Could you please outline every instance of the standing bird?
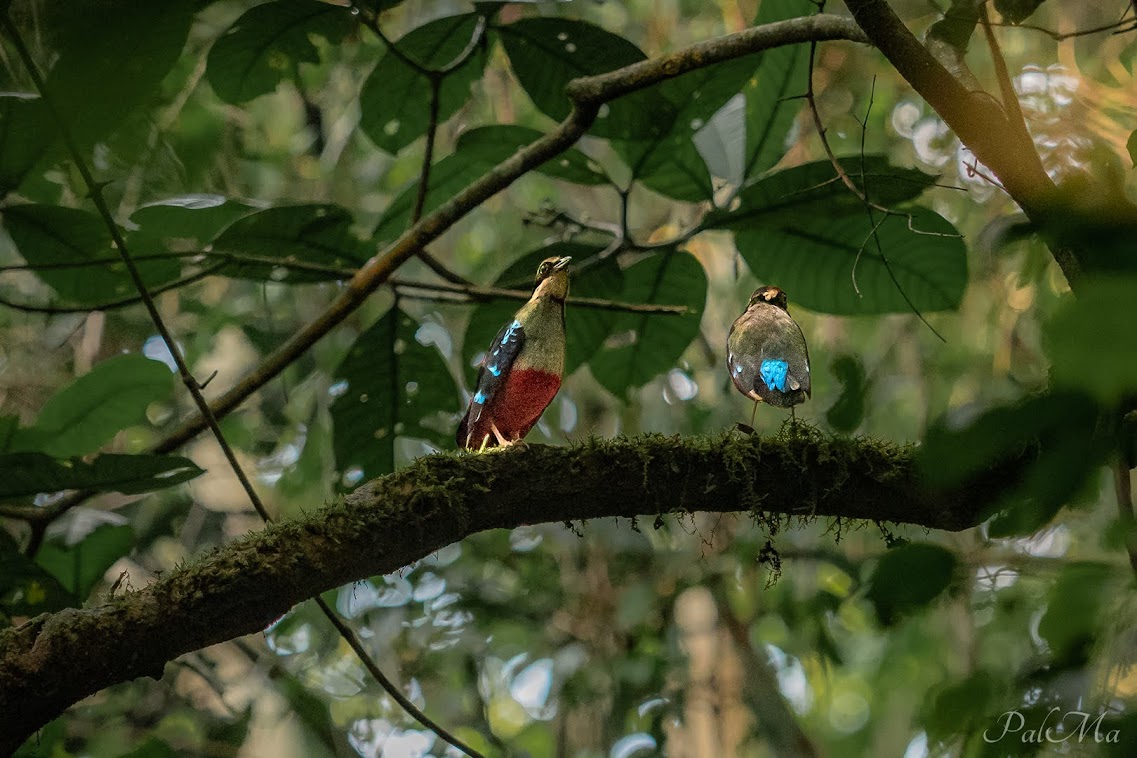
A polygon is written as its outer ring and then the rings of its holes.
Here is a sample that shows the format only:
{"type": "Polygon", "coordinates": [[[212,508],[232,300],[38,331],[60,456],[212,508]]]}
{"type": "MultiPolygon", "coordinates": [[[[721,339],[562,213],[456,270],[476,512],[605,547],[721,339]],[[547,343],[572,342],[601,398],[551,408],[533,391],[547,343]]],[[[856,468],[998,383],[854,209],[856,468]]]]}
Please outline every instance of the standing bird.
{"type": "Polygon", "coordinates": [[[755,401],[755,413],[759,402],[764,401],[775,407],[790,408],[804,401],[811,393],[810,370],[807,345],[801,329],[788,313],[786,293],[777,287],[766,286],[758,289],[752,294],[746,310],[732,325],[728,338],[728,365],[733,382],[740,392],[755,401]]]}
{"type": "Polygon", "coordinates": [[[476,449],[497,445],[507,446],[519,442],[535,424],[559,390],[564,369],[566,343],[564,313],[569,284],[568,265],[571,257],[552,257],[543,261],[537,269],[533,296],[497,334],[482,362],[477,379],[475,393],[457,431],[456,439],[459,448],[476,449]]]}

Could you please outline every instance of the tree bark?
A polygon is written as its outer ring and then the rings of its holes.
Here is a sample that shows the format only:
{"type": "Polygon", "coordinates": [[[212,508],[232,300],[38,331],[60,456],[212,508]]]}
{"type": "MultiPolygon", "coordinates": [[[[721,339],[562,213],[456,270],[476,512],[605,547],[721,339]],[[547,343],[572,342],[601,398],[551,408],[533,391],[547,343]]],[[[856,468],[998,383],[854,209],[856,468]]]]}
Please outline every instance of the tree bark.
{"type": "MultiPolygon", "coordinates": [[[[395,571],[454,541],[484,530],[545,522],[710,511],[746,511],[765,524],[818,516],[908,523],[955,531],[977,524],[984,498],[976,491],[933,492],[921,484],[912,448],[871,440],[827,437],[801,426],[775,438],[732,434],[717,438],[684,438],[653,435],[623,440],[595,440],[573,447],[526,446],[478,454],[429,456],[398,472],[368,483],[336,503],[300,519],[281,522],[223,547],[141,589],[90,607],[42,615],[16,628],[0,631],[0,754],[7,754],[68,706],[105,687],[140,676],[161,677],[165,664],[182,654],[264,629],[297,603],[345,583],[395,571]]],[[[988,480],[982,491],[997,491],[988,480]]]]}

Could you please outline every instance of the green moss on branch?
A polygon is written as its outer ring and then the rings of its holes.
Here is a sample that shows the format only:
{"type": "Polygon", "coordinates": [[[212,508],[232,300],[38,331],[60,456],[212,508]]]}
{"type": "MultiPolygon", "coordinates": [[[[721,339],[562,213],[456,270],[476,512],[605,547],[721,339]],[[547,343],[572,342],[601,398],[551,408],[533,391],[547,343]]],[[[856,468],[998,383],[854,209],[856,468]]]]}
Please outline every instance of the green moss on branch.
{"type": "Polygon", "coordinates": [[[6,754],[69,705],[109,685],[141,676],[160,677],[165,664],[181,654],[261,630],[300,601],[344,583],[397,570],[448,544],[480,531],[546,522],[698,511],[762,512],[766,520],[797,516],[821,516],[912,523],[936,529],[958,530],[975,524],[982,502],[970,492],[931,492],[920,485],[911,448],[873,440],[829,437],[800,424],[775,438],[730,434],[716,438],[649,435],[631,439],[593,440],[570,447],[529,446],[476,454],[429,456],[394,474],[369,482],[341,501],[299,519],[283,521],[219,549],[141,589],[92,608],[63,610],[0,633],[0,754],[6,754]]]}

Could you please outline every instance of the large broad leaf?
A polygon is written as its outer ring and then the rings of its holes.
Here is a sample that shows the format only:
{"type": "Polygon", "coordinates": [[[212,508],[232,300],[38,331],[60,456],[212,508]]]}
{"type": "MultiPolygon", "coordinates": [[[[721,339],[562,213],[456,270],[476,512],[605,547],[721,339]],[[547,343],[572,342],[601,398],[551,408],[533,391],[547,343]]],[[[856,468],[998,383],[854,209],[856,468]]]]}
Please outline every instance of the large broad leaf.
{"type": "MultiPolygon", "coordinates": [[[[499,162],[543,136],[540,131],[523,126],[500,124],[471,129],[463,133],[457,141],[456,151],[486,156],[487,161],[491,156],[499,162]]],[[[593,185],[605,184],[610,181],[600,166],[576,149],[570,149],[535,169],[540,173],[578,184],[593,185]]]]}
{"type": "Polygon", "coordinates": [[[16,93],[1,93],[0,98],[0,197],[17,188],[31,170],[42,158],[54,140],[55,128],[47,108],[40,98],[16,93]]]}
{"type": "MultiPolygon", "coordinates": [[[[453,153],[434,164],[430,174],[429,186],[424,201],[423,214],[429,213],[450,199],[458,192],[515,152],[517,148],[509,143],[497,143],[479,139],[466,143],[453,153]]],[[[381,247],[397,238],[409,225],[417,196],[418,186],[417,177],[395,197],[386,209],[373,235],[373,240],[377,247],[381,247]]]]}
{"type": "MultiPolygon", "coordinates": [[[[3,224],[22,256],[29,264],[49,267],[67,263],[93,264],[68,268],[45,268],[36,271],[36,275],[70,303],[94,306],[133,295],[137,290],[118,253],[113,247],[109,233],[101,220],[92,214],[81,210],[47,205],[27,204],[3,208],[3,224]]],[[[180,272],[179,262],[172,260],[138,261],[138,268],[146,284],[152,287],[176,279],[180,272]]]]}
{"type": "Polygon", "coordinates": [[[698,333],[707,291],[707,278],[702,266],[695,257],[683,251],[669,250],[635,263],[624,271],[624,287],[619,299],[624,302],[681,305],[689,309],[685,315],[621,314],[612,327],[612,335],[590,361],[590,368],[596,379],[617,397],[622,397],[628,389],[639,387],[672,367],[698,333]]]}
{"type": "Polygon", "coordinates": [[[225,267],[221,273],[231,277],[275,281],[292,284],[348,279],[347,271],[357,267],[369,257],[366,246],[351,231],[353,219],[347,210],[335,205],[303,205],[271,208],[238,219],[212,241],[212,250],[244,258],[225,267]]]}
{"type": "MultiPolygon", "coordinates": [[[[515,75],[538,109],[553,119],[564,120],[572,108],[564,89],[572,79],[607,72],[645,59],[643,52],[628,40],[584,21],[550,17],[525,18],[495,29],[509,58],[515,75]]],[[[590,129],[593,134],[612,138],[631,139],[663,136],[674,120],[673,103],[643,92],[636,92],[608,103],[590,129]]]]}
{"type": "Polygon", "coordinates": [[[453,415],[460,409],[457,387],[442,357],[434,345],[428,343],[429,331],[397,308],[393,308],[377,322],[358,337],[334,373],[338,395],[332,405],[331,412],[334,425],[333,443],[337,468],[344,473],[344,484],[348,486],[395,470],[395,437],[412,437],[447,446],[452,444],[453,415]]]}
{"type": "Polygon", "coordinates": [[[952,583],[959,562],[954,553],[938,545],[927,543],[909,543],[888,551],[880,559],[868,585],[868,597],[875,607],[879,620],[884,624],[894,624],[901,615],[924,608],[942,594],[952,583]]]}
{"type": "MultiPolygon", "coordinates": [[[[430,118],[431,81],[389,50],[379,62],[364,84],[360,96],[360,128],[379,148],[395,154],[427,131],[430,118]]],[[[439,70],[456,60],[468,46],[475,33],[479,17],[476,13],[438,19],[413,30],[394,43],[402,55],[429,70],[439,70]]],[[[480,46],[462,65],[446,74],[440,85],[438,114],[440,122],[444,122],[469,100],[471,86],[481,78],[485,62],[485,46],[480,46]]]]}
{"type": "MultiPolygon", "coordinates": [[[[629,141],[615,141],[613,146],[631,168],[633,178],[660,193],[680,200],[697,201],[710,199],[713,195],[713,187],[706,163],[693,140],[717,111],[725,105],[752,77],[762,55],[755,54],[694,70],[673,79],[665,80],[645,90],[645,94],[658,102],[670,104],[668,119],[657,124],[664,129],[656,134],[629,141]]],[[[730,140],[729,135],[723,135],[723,139],[730,140]]]]}
{"type": "Polygon", "coordinates": [[[83,0],[48,7],[46,27],[59,57],[48,74],[46,86],[61,109],[73,136],[82,144],[91,144],[108,134],[135,108],[146,103],[178,59],[186,42],[197,3],[192,0],[83,0]]]}
{"type": "MultiPolygon", "coordinates": [[[[472,130],[459,139],[455,152],[434,164],[430,173],[429,186],[424,200],[423,214],[431,212],[495,166],[513,155],[527,141],[523,141],[527,136],[540,137],[538,132],[520,127],[504,126],[491,126],[472,130]]],[[[417,179],[407,185],[387,207],[373,235],[376,246],[381,247],[395,239],[408,227],[417,197],[418,183],[417,179]]],[[[544,164],[537,170],[548,175],[583,183],[599,183],[601,175],[581,153],[570,149],[561,156],[544,164]]]]}
{"type": "Polygon", "coordinates": [[[864,212],[835,216],[818,208],[814,219],[787,217],[782,224],[772,221],[735,233],[735,245],[755,276],[787,291],[792,301],[816,311],[844,315],[859,315],[918,311],[927,312],[958,308],[967,282],[966,248],[956,229],[938,214],[922,208],[911,208],[906,215],[891,216],[871,222],[864,212]]]}
{"type": "Polygon", "coordinates": [[[205,472],[186,458],[174,456],[103,454],[88,462],[77,459],[60,461],[41,453],[12,453],[0,456],[0,499],[10,499],[74,489],[129,494],[138,494],[167,488],[199,476],[205,472]]]}
{"type": "MultiPolygon", "coordinates": [[[[580,307],[569,304],[566,308],[566,377],[591,358],[610,332],[618,314],[612,311],[580,307]]],[[[473,310],[463,342],[462,357],[469,386],[475,383],[479,357],[488,347],[499,329],[512,318],[522,303],[500,300],[480,304],[473,310]]],[[[531,290],[534,275],[540,262],[549,256],[573,256],[575,266],[600,252],[602,247],[573,243],[559,242],[527,253],[513,263],[496,279],[495,286],[531,290]]],[[[614,259],[609,259],[577,273],[571,270],[570,296],[616,299],[620,296],[624,278],[614,259]]]]}
{"type": "Polygon", "coordinates": [[[219,195],[203,194],[188,194],[164,199],[141,206],[130,216],[130,221],[139,227],[139,231],[151,238],[169,238],[192,239],[204,242],[212,239],[226,227],[238,219],[253,213],[258,209],[243,203],[231,200],[219,195]]]}
{"type": "Polygon", "coordinates": [[[35,450],[56,457],[67,457],[85,455],[95,451],[122,430],[130,426],[146,423],[146,409],[148,404],[171,397],[174,379],[166,364],[135,354],[114,357],[101,362],[48,400],[33,426],[16,432],[10,448],[14,450],[35,450]]]}
{"type": "Polygon", "coordinates": [[[72,544],[64,537],[53,537],[42,545],[36,556],[36,563],[57,579],[72,594],[81,601],[87,598],[93,588],[112,564],[131,550],[135,542],[134,531],[128,524],[102,524],[78,541],[72,544]]]}
{"type": "Polygon", "coordinates": [[[34,616],[47,612],[52,612],[75,604],[75,597],[53,576],[22,553],[13,539],[4,530],[0,530],[0,616],[34,616]]]}
{"type": "MultiPolygon", "coordinates": [[[[758,224],[777,226],[791,220],[809,222],[838,215],[865,214],[865,206],[862,200],[843,183],[828,160],[822,160],[777,172],[740,192],[735,208],[728,210],[717,210],[708,215],[705,224],[708,228],[746,230],[758,224]]],[[[886,157],[877,155],[840,158],[839,163],[860,191],[878,205],[891,206],[915,199],[934,183],[937,178],[914,169],[903,169],[889,165],[886,157]]]]}
{"type": "Polygon", "coordinates": [[[1137,345],[1137,321],[1133,314],[1133,305],[1137,300],[1137,279],[1130,277],[1091,278],[1079,283],[1078,298],[1069,297],[1057,314],[1046,325],[1046,341],[1052,365],[1051,380],[1055,386],[1087,392],[1105,403],[1114,404],[1126,398],[1137,396],[1137,353],[1123,346],[1137,345]]]}
{"type": "Polygon", "coordinates": [[[278,0],[253,7],[242,15],[213,45],[208,56],[206,77],[218,97],[229,103],[242,103],[261,95],[272,92],[283,79],[295,77],[299,63],[319,63],[318,51],[312,40],[313,35],[323,37],[333,44],[338,43],[355,24],[346,7],[310,0],[278,0]]]}
{"type": "MultiPolygon", "coordinates": [[[[769,169],[781,159],[787,148],[787,139],[803,101],[796,97],[807,92],[809,47],[805,43],[772,49],[764,52],[761,62],[755,74],[742,90],[746,100],[746,155],[744,176],[753,176],[769,169]]],[[[755,24],[762,24],[813,14],[816,6],[809,0],[762,0],[755,24]]]]}

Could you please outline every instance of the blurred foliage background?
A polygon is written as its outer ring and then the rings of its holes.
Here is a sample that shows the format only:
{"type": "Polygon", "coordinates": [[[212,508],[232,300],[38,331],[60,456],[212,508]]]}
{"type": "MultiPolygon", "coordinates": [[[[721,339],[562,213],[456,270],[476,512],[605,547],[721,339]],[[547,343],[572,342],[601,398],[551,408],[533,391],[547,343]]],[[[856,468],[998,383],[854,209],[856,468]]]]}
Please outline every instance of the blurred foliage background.
{"type": "MultiPolygon", "coordinates": [[[[476,535],[403,570],[326,593],[385,671],[430,715],[486,754],[548,756],[769,756],[815,754],[793,742],[803,732],[819,755],[880,756],[1058,754],[1075,744],[982,739],[1001,730],[1002,713],[1106,709],[1123,742],[1079,746],[1087,754],[1133,755],[1137,741],[1133,577],[1097,421],[1137,390],[1132,279],[1113,271],[1074,309],[1064,276],[981,166],[874,50],[846,42],[819,45],[812,79],[829,142],[870,196],[906,210],[878,228],[902,289],[865,241],[875,222],[833,177],[805,102],[809,47],[786,48],[668,84],[610,111],[566,159],[529,174],[462,220],[429,249],[448,269],[475,283],[526,286],[538,260],[554,252],[575,256],[574,293],[625,301],[687,304],[689,316],[645,316],[568,307],[570,376],[528,441],[561,446],[596,434],[722,434],[751,412],[723,369],[726,332],[759,282],[783,286],[812,351],[814,389],[798,418],[829,433],[924,443],[931,479],[952,483],[1035,434],[1051,440],[987,526],[952,535],[905,527],[703,514],[651,524],[550,524],[476,535]]],[[[323,309],[350,273],[408,227],[423,159],[431,86],[368,28],[375,12],[385,34],[422,67],[468,57],[443,79],[427,212],[563,117],[558,65],[604,70],[665,52],[767,20],[814,13],[807,0],[514,3],[373,0],[354,10],[313,0],[58,4],[14,0],[8,9],[74,126],[112,210],[153,287],[161,313],[213,398],[323,309]],[[475,13],[491,17],[483,37],[475,13]]],[[[97,485],[111,454],[142,454],[193,407],[164,366],[171,358],[141,306],[104,307],[134,292],[8,36],[0,44],[0,218],[0,424],[13,504],[48,506],[63,481],[97,485]],[[58,461],[86,455],[90,479],[62,479],[58,461]],[[49,477],[17,486],[16,468],[49,477]]],[[[221,423],[273,513],[296,516],[421,455],[448,448],[483,348],[517,303],[389,286],[221,423]]],[[[447,747],[390,702],[315,607],[303,604],[260,635],[193,653],[168,666],[164,679],[118,685],[77,705],[25,746],[22,755],[445,756],[447,747]]],[[[0,611],[9,622],[124,591],[261,525],[212,439],[203,434],[174,458],[126,461],[133,483],[72,509],[51,524],[31,558],[27,524],[8,518],[0,535],[0,611]]],[[[1137,123],[1136,34],[1057,35],[1133,17],[1132,4],[1048,1],[1028,18],[1038,29],[996,29],[1032,135],[1052,178],[1115,177],[1116,191],[1137,200],[1129,143],[1137,123]]],[[[917,34],[943,16],[936,3],[898,0],[891,4],[917,34]]],[[[993,82],[992,58],[978,31],[966,59],[980,81],[993,82]]],[[[430,268],[412,260],[397,275],[402,282],[438,282],[430,268]]],[[[754,426],[778,434],[787,416],[764,406],[754,426]]],[[[994,3],[993,18],[1016,18],[1018,3],[994,3]]]]}

